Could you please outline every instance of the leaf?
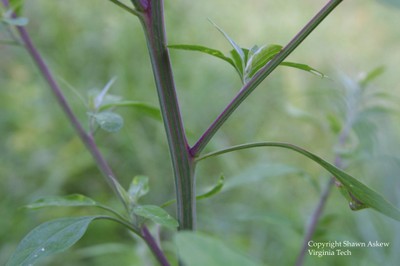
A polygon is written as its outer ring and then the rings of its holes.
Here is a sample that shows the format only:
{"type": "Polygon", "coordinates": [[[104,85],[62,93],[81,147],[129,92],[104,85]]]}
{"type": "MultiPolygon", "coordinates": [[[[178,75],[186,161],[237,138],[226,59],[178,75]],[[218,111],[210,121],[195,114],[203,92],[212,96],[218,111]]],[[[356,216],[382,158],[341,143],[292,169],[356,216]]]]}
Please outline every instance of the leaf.
{"type": "Polygon", "coordinates": [[[135,176],[132,181],[129,188],[128,193],[131,203],[132,203],[136,204],[141,197],[145,195],[149,192],[149,178],[146,176],[135,176]]]}
{"type": "Polygon", "coordinates": [[[21,15],[23,7],[24,7],[25,1],[26,0],[10,0],[11,9],[17,14],[15,15],[21,15]]]}
{"type": "Polygon", "coordinates": [[[177,221],[164,210],[160,207],[153,205],[139,205],[134,208],[133,211],[136,215],[149,219],[158,224],[174,229],[178,227],[179,225],[177,221]]]}
{"type": "Polygon", "coordinates": [[[248,78],[251,78],[256,73],[264,66],[277,54],[282,50],[282,46],[281,45],[271,44],[272,45],[267,45],[260,48],[254,52],[254,53],[249,59],[246,66],[246,72],[248,76],[248,78]]]}
{"type": "Polygon", "coordinates": [[[378,0],[378,2],[379,2],[386,5],[395,7],[400,8],[400,1],[398,0],[378,0]]]}
{"type": "Polygon", "coordinates": [[[203,46],[197,45],[192,45],[180,44],[178,45],[168,45],[168,48],[175,49],[192,51],[196,51],[211,55],[218,58],[223,60],[227,62],[233,66],[234,68],[235,66],[235,65],[231,58],[225,56],[221,51],[211,48],[203,46]]]}
{"type": "MultiPolygon", "coordinates": [[[[203,194],[199,195],[198,194],[195,199],[200,200],[211,197],[211,196],[215,195],[221,191],[224,185],[224,176],[220,176],[219,180],[218,180],[217,184],[213,187],[207,192],[203,194]]],[[[166,207],[176,202],[175,198],[166,202],[161,205],[162,208],[166,207]]]]}
{"type": "Polygon", "coordinates": [[[224,183],[224,176],[221,175],[217,183],[212,189],[205,193],[197,196],[196,199],[199,200],[200,200],[211,197],[215,195],[221,191],[223,187],[224,183]]]}
{"type": "Polygon", "coordinates": [[[245,51],[226,33],[218,26],[212,21],[210,19],[210,21],[223,35],[226,38],[233,48],[234,49],[231,53],[236,66],[236,68],[241,76],[242,78],[243,76],[246,59],[245,51]]]}
{"type": "Polygon", "coordinates": [[[84,217],[74,217],[58,219],[44,223],[35,228],[22,240],[6,265],[7,266],[25,266],[32,265],[42,258],[53,254],[62,252],[70,247],[74,244],[83,236],[86,231],[88,226],[94,219],[99,218],[99,216],[86,216],[84,217]]]}
{"type": "Polygon", "coordinates": [[[385,67],[383,66],[381,66],[374,69],[367,73],[366,74],[359,82],[359,83],[361,87],[365,87],[372,81],[383,74],[385,70],[385,67]]]}
{"type": "Polygon", "coordinates": [[[348,174],[314,154],[306,150],[292,144],[277,142],[258,142],[256,143],[252,143],[235,146],[215,152],[207,154],[199,158],[198,161],[211,157],[234,151],[258,147],[279,147],[289,149],[297,152],[305,156],[319,164],[334,176],[341,184],[340,190],[349,202],[351,209],[356,210],[368,207],[372,208],[381,213],[398,221],[400,221],[400,211],[389,202],[385,198],[356,179],[348,174]]]}
{"type": "Polygon", "coordinates": [[[54,207],[61,206],[65,207],[76,206],[96,206],[99,204],[98,203],[90,198],[83,195],[77,194],[71,194],[73,195],[63,196],[54,196],[42,198],[37,200],[30,204],[25,206],[26,208],[33,209],[37,209],[47,207],[54,207]]]}
{"type": "Polygon", "coordinates": [[[29,21],[28,18],[22,17],[12,18],[8,18],[4,17],[2,21],[10,25],[15,26],[25,26],[27,25],[29,21]]]}
{"type": "Polygon", "coordinates": [[[159,121],[161,121],[162,120],[161,113],[159,108],[147,103],[135,101],[116,101],[118,102],[113,102],[101,105],[99,109],[99,111],[103,111],[110,108],[117,107],[131,107],[136,108],[141,112],[159,121]]]}
{"type": "Polygon", "coordinates": [[[327,78],[328,76],[317,70],[305,64],[290,62],[283,62],[279,65],[291,67],[306,71],[310,73],[314,74],[322,78],[327,78]]]}
{"type": "Polygon", "coordinates": [[[104,87],[100,93],[94,98],[94,106],[95,110],[98,110],[103,102],[104,99],[109,90],[116,80],[116,76],[109,80],[109,81],[104,87]]]}
{"type": "Polygon", "coordinates": [[[106,111],[102,112],[91,114],[94,118],[97,124],[104,130],[111,133],[119,131],[122,127],[124,122],[122,117],[119,115],[113,112],[109,111],[106,111]]]}
{"type": "Polygon", "coordinates": [[[220,266],[224,265],[235,266],[258,266],[262,265],[255,262],[243,255],[238,251],[232,249],[219,240],[201,233],[183,231],[178,233],[175,238],[175,242],[177,246],[180,259],[182,260],[185,265],[196,266],[220,266]]]}

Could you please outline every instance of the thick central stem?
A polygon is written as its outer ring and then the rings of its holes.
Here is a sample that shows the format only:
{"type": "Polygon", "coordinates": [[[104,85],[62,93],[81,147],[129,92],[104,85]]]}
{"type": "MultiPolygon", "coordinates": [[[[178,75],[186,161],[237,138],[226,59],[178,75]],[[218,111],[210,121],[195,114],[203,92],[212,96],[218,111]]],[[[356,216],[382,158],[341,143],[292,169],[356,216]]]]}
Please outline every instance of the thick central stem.
{"type": "Polygon", "coordinates": [[[175,178],[175,182],[177,202],[177,213],[180,226],[180,230],[193,230],[195,227],[196,211],[194,169],[194,161],[187,142],[180,111],[172,71],[169,54],[166,44],[166,39],[162,0],[151,0],[146,7],[141,18],[142,23],[145,32],[158,94],[162,114],[170,151],[175,178]]]}

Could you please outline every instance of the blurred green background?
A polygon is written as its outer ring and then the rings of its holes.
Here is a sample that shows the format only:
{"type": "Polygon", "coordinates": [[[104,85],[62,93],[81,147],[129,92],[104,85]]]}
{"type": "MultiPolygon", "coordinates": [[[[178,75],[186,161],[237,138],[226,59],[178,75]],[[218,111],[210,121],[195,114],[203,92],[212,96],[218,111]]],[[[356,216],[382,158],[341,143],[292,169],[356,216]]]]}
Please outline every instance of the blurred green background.
{"type": "MultiPolygon", "coordinates": [[[[400,155],[400,112],[395,102],[400,96],[399,64],[400,60],[400,9],[371,0],[345,1],[290,57],[290,61],[309,64],[328,75],[331,79],[324,79],[290,68],[279,67],[248,99],[227,122],[208,147],[208,151],[247,142],[272,140],[297,144],[332,162],[337,152],[337,132],[331,129],[333,120],[342,121],[353,100],[360,109],[368,107],[371,101],[379,107],[361,113],[343,153],[350,173],[384,195],[396,205],[400,207],[400,155]],[[380,92],[379,96],[366,99],[349,96],[353,85],[363,74],[380,66],[386,67],[384,73],[371,83],[370,90],[380,92]]],[[[120,208],[86,150],[77,138],[28,55],[21,47],[0,45],[0,150],[0,265],[4,264],[19,242],[28,231],[44,221],[68,215],[85,215],[95,211],[57,208],[32,212],[22,209],[23,205],[43,196],[81,193],[107,204],[120,208]]],[[[258,261],[272,265],[293,265],[299,251],[306,226],[328,179],[329,175],[314,163],[289,151],[272,148],[238,152],[200,163],[197,173],[197,188],[200,193],[216,182],[221,174],[226,177],[226,188],[216,196],[198,203],[198,229],[214,235],[258,261]]],[[[26,1],[24,14],[29,20],[28,30],[62,86],[65,94],[84,125],[88,120],[85,107],[74,90],[86,98],[90,89],[101,89],[113,76],[118,77],[110,92],[126,99],[158,104],[143,34],[138,20],[106,0],[26,1]]],[[[321,0],[287,1],[249,0],[215,0],[191,1],[166,1],[166,21],[169,44],[198,44],[229,52],[229,44],[207,19],[213,20],[243,47],[273,43],[285,45],[326,2],[321,0]]],[[[162,124],[133,109],[123,108],[117,110],[125,119],[125,127],[118,133],[97,132],[96,140],[125,188],[134,176],[140,174],[149,176],[151,191],[145,198],[145,203],[160,204],[174,197],[173,178],[162,124]]],[[[400,225],[371,210],[352,212],[340,194],[334,188],[313,240],[319,241],[382,241],[391,243],[390,248],[354,248],[351,256],[306,257],[305,265],[397,265],[400,260],[400,225]]],[[[190,144],[195,141],[242,86],[236,72],[222,61],[197,53],[173,50],[171,54],[182,112],[190,144]]],[[[156,265],[141,240],[134,240],[121,228],[102,221],[93,224],[83,239],[70,250],[44,261],[41,265],[156,265]]],[[[10,38],[4,26],[0,31],[1,40],[10,38]]],[[[165,248],[173,254],[175,248],[166,241],[165,248]]],[[[165,239],[169,239],[171,232],[165,232],[165,239]]]]}

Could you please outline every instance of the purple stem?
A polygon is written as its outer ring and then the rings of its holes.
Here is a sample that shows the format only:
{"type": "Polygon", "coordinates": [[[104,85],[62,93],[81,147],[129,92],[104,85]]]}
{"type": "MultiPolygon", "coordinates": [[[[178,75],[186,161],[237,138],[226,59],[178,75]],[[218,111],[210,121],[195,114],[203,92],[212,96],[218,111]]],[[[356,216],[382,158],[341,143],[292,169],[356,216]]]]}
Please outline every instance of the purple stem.
{"type": "MultiPolygon", "coordinates": [[[[296,260],[295,266],[302,266],[304,262],[305,255],[307,254],[308,247],[308,243],[312,238],[314,234],[318,224],[319,219],[321,217],[332,188],[336,183],[335,177],[331,177],[325,188],[315,209],[311,217],[311,219],[307,227],[300,252],[296,260]]],[[[340,146],[344,145],[345,142],[348,137],[352,124],[348,117],[347,122],[339,135],[338,140],[340,146]]],[[[334,165],[339,168],[343,168],[343,162],[341,157],[338,154],[335,158],[334,165]]],[[[352,113],[347,116],[351,117],[352,113]]]]}
{"type": "Polygon", "coordinates": [[[141,229],[141,233],[142,237],[150,248],[152,252],[157,259],[161,266],[169,266],[170,264],[166,258],[164,253],[163,252],[159,247],[157,243],[146,226],[144,225],[141,229]]]}
{"type": "MultiPolygon", "coordinates": [[[[24,27],[17,26],[17,29],[25,47],[45,79],[50,87],[61,107],[82,141],[92,155],[100,170],[105,176],[110,185],[123,202],[125,202],[122,198],[116,186],[116,181],[112,170],[100,152],[96,144],[92,135],[87,133],[82,126],[73,112],[62,92],[60,87],[54,78],[49,68],[36,48],[31,39],[28,33],[24,27]]],[[[146,226],[143,226],[141,230],[141,235],[162,266],[170,266],[164,254],[150,233],[146,226]]],[[[7,8],[9,8],[9,4],[8,0],[2,0],[3,5],[7,8]]],[[[17,17],[14,13],[12,17],[17,17]]]]}

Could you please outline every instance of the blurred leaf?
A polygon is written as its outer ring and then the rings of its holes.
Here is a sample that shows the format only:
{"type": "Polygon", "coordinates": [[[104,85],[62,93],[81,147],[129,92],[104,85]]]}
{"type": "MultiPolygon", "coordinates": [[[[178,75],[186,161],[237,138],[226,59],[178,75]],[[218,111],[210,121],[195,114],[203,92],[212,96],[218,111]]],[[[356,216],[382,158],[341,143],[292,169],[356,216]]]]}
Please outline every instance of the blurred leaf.
{"type": "Polygon", "coordinates": [[[281,45],[271,44],[262,47],[255,51],[254,52],[250,57],[246,65],[246,69],[245,72],[248,73],[248,78],[251,78],[256,73],[272,59],[275,55],[281,51],[282,47],[281,45]]]}
{"type": "Polygon", "coordinates": [[[21,44],[19,42],[10,40],[0,40],[0,45],[6,45],[17,46],[21,46],[21,44]]]}
{"type": "Polygon", "coordinates": [[[327,76],[321,72],[305,64],[290,62],[283,62],[279,65],[291,67],[306,71],[310,73],[314,74],[322,78],[326,78],[329,76],[327,76]]]}
{"type": "Polygon", "coordinates": [[[372,208],[381,213],[398,221],[400,221],[400,211],[379,194],[362,183],[348,174],[314,154],[306,150],[292,144],[276,142],[260,142],[256,143],[252,143],[235,146],[222,150],[204,155],[197,160],[202,160],[211,157],[226,153],[243,149],[255,148],[256,147],[279,147],[289,149],[297,152],[305,156],[319,164],[334,176],[341,184],[340,189],[342,193],[349,202],[349,205],[352,210],[356,210],[367,207],[372,208]]]}
{"type": "Polygon", "coordinates": [[[100,107],[103,102],[104,99],[109,90],[114,83],[116,79],[116,76],[109,80],[109,81],[104,87],[101,91],[94,99],[94,106],[95,110],[99,110],[100,107]]]}
{"type": "Polygon", "coordinates": [[[54,196],[42,198],[37,200],[32,203],[25,206],[27,208],[31,209],[35,209],[47,207],[66,206],[94,206],[98,205],[98,203],[90,198],[83,195],[77,194],[71,194],[73,195],[63,196],[54,196]]]}
{"type": "Polygon", "coordinates": [[[400,8],[400,1],[398,0],[378,0],[379,3],[380,1],[380,3],[392,6],[399,8],[400,8]]]}
{"type": "Polygon", "coordinates": [[[10,25],[15,26],[25,26],[27,25],[29,21],[28,18],[23,17],[11,18],[4,17],[2,21],[10,25]]]}
{"type": "Polygon", "coordinates": [[[339,117],[332,113],[326,115],[327,122],[329,123],[329,126],[333,133],[338,134],[341,132],[342,128],[342,124],[339,118],[339,117]]]}
{"type": "Polygon", "coordinates": [[[132,181],[129,188],[128,193],[131,202],[133,203],[137,203],[140,197],[141,197],[145,195],[149,192],[149,178],[146,176],[135,176],[132,181]]]}
{"type": "Polygon", "coordinates": [[[235,65],[231,58],[225,56],[221,51],[207,47],[198,45],[186,45],[182,44],[180,45],[168,45],[168,48],[183,50],[196,51],[208,54],[214,56],[223,60],[227,62],[233,66],[234,68],[235,66],[235,65]]]}
{"type": "Polygon", "coordinates": [[[372,81],[383,74],[385,70],[385,67],[381,66],[374,69],[367,73],[366,74],[359,82],[359,83],[361,87],[365,87],[372,81]]]}
{"type": "Polygon", "coordinates": [[[118,102],[114,102],[106,104],[100,106],[99,110],[101,111],[114,107],[131,107],[136,108],[141,112],[159,121],[163,120],[162,119],[160,109],[147,103],[135,101],[116,101],[118,102]]]}
{"type": "Polygon", "coordinates": [[[44,223],[35,228],[22,240],[6,265],[9,266],[32,265],[42,258],[53,254],[61,252],[67,249],[77,242],[82,237],[86,231],[88,226],[94,219],[99,218],[99,216],[88,216],[84,217],[74,217],[59,219],[44,223]]]}
{"type": "Polygon", "coordinates": [[[104,130],[108,132],[115,132],[119,131],[122,127],[124,122],[122,117],[119,115],[113,112],[109,111],[105,111],[97,113],[91,114],[94,118],[97,124],[104,130]]]}
{"type": "Polygon", "coordinates": [[[271,163],[265,164],[267,163],[262,163],[251,167],[240,174],[232,177],[226,180],[224,188],[224,192],[231,190],[231,189],[240,188],[245,185],[250,185],[254,182],[257,182],[266,178],[269,178],[283,176],[291,174],[297,174],[303,171],[302,170],[294,167],[289,166],[285,164],[271,163]]]}
{"type": "Polygon", "coordinates": [[[211,197],[215,195],[221,191],[223,187],[224,183],[224,176],[221,175],[217,183],[212,189],[205,193],[197,196],[196,199],[199,200],[200,200],[211,197]]]}
{"type": "MultiPolygon", "coordinates": [[[[217,184],[213,187],[207,192],[203,194],[199,195],[198,194],[195,199],[200,200],[211,197],[211,196],[215,195],[221,191],[224,185],[224,176],[220,176],[219,180],[218,180],[217,184]]],[[[173,199],[166,202],[161,205],[162,208],[166,207],[172,204],[177,201],[174,199],[173,199]]]]}
{"type": "Polygon", "coordinates": [[[235,266],[260,266],[261,264],[256,263],[239,252],[228,247],[220,240],[198,232],[188,232],[183,231],[178,233],[174,239],[178,249],[179,256],[185,265],[192,266],[220,266],[224,265],[235,266]]]}
{"type": "Polygon", "coordinates": [[[136,215],[149,219],[158,224],[174,229],[178,227],[179,226],[178,222],[163,209],[161,207],[153,205],[139,205],[134,208],[133,211],[136,215]]]}
{"type": "Polygon", "coordinates": [[[11,9],[15,12],[15,14],[19,16],[20,15],[21,15],[25,2],[25,0],[12,0],[8,1],[10,2],[11,9]]]}

